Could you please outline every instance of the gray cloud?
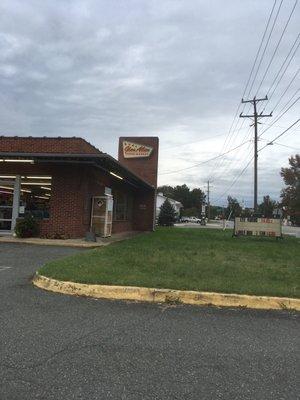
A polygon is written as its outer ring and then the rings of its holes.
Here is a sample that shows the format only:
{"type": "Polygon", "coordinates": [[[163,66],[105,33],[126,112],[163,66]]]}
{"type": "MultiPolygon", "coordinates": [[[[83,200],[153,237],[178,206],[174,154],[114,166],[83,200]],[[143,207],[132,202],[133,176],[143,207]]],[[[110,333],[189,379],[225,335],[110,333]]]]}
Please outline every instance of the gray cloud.
{"type": "MultiPolygon", "coordinates": [[[[122,135],[158,135],[161,141],[160,172],[184,168],[216,156],[220,151],[245,85],[271,6],[268,0],[194,1],[163,0],[165,1],[74,1],[2,0],[0,6],[0,132],[6,135],[61,136],[74,135],[83,136],[104,151],[116,155],[117,138],[122,135]]],[[[237,176],[250,157],[242,149],[217,162],[212,162],[180,173],[160,176],[160,183],[202,185],[210,176],[213,181],[213,198],[218,198],[237,176]]],[[[260,195],[268,193],[277,198],[282,186],[279,170],[293,150],[274,145],[260,154],[260,195]]],[[[299,27],[299,7],[297,8],[260,95],[264,95],[297,34],[299,27]]],[[[229,192],[251,202],[251,168],[229,192]]],[[[266,110],[270,110],[299,66],[299,53],[291,64],[282,82],[266,110]]],[[[272,44],[278,39],[293,2],[288,0],[284,5],[272,44]]],[[[278,124],[285,127],[295,120],[299,112],[294,108],[278,124]]],[[[247,132],[248,120],[232,141],[231,148],[241,142],[247,132]]],[[[291,146],[300,148],[299,134],[293,133],[285,139],[291,146]]],[[[274,127],[264,137],[272,138],[283,129],[274,127]]],[[[300,84],[297,80],[286,95],[286,101],[300,84]]],[[[270,59],[272,47],[265,58],[270,59]]]]}

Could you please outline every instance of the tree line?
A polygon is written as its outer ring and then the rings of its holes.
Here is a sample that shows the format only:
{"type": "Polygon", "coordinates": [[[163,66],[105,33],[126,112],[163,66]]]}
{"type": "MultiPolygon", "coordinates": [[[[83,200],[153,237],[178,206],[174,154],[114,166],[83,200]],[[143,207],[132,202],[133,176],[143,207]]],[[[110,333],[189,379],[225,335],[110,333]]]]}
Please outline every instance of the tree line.
{"type": "MultiPolygon", "coordinates": [[[[289,167],[285,168],[281,168],[280,174],[283,179],[285,186],[281,192],[279,201],[272,200],[269,195],[265,195],[262,202],[258,206],[257,214],[270,219],[273,216],[276,209],[282,210],[282,217],[290,217],[293,224],[300,225],[300,155],[298,154],[289,158],[289,167]]],[[[194,216],[201,217],[202,206],[206,201],[206,194],[199,188],[191,189],[185,184],[181,185],[173,186],[166,185],[158,187],[158,193],[161,192],[167,197],[182,202],[183,208],[181,212],[183,216],[194,216]]],[[[249,216],[253,215],[253,209],[243,207],[236,198],[228,195],[227,202],[227,207],[224,209],[218,206],[211,206],[211,218],[220,217],[226,218],[238,216],[249,216]]]]}
{"type": "Polygon", "coordinates": [[[205,204],[206,196],[204,192],[199,188],[190,189],[186,184],[181,185],[173,186],[166,185],[158,187],[157,192],[159,193],[163,193],[163,195],[174,200],[178,201],[182,204],[183,208],[181,211],[181,215],[186,216],[195,216],[199,217],[201,215],[202,205],[205,204]]]}

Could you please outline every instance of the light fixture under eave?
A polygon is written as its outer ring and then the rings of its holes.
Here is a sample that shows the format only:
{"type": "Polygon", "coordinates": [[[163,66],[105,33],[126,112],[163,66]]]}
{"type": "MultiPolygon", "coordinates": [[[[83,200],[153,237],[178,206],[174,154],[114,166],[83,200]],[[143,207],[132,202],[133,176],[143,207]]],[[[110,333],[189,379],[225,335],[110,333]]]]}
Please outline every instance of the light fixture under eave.
{"type": "Polygon", "coordinates": [[[43,179],[50,180],[53,178],[50,176],[26,176],[26,179],[38,179],[42,180],[43,179]]]}
{"type": "MultiPolygon", "coordinates": [[[[14,192],[14,188],[6,186],[0,186],[0,189],[12,190],[11,191],[10,193],[12,194],[14,192]]],[[[21,189],[21,192],[30,193],[31,193],[31,190],[23,189],[21,189]]]]}
{"type": "Polygon", "coordinates": [[[124,178],[118,175],[113,172],[110,171],[110,174],[117,178],[121,180],[125,179],[124,178]]]}
{"type": "Polygon", "coordinates": [[[51,191],[51,187],[40,186],[42,187],[40,188],[46,190],[51,191]]]}
{"type": "Polygon", "coordinates": [[[0,186],[0,189],[12,190],[13,192],[14,188],[12,187],[4,186],[0,186]]]}
{"type": "Polygon", "coordinates": [[[20,163],[29,163],[33,164],[34,162],[34,160],[30,159],[0,159],[0,162],[5,162],[20,163]]]}
{"type": "Polygon", "coordinates": [[[47,182],[21,182],[21,185],[39,186],[43,185],[44,187],[44,185],[48,186],[52,186],[51,185],[50,181],[49,183],[47,182]]]}
{"type": "Polygon", "coordinates": [[[49,197],[43,196],[33,196],[36,198],[42,199],[49,200],[49,197]]]}

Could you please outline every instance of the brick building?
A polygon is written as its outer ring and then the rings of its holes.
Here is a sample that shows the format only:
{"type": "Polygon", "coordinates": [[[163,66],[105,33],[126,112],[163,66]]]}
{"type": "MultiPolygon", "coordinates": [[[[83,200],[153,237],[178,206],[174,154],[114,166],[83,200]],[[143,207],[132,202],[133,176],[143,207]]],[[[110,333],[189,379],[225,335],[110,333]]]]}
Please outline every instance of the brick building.
{"type": "Polygon", "coordinates": [[[0,137],[0,233],[12,233],[17,219],[29,213],[35,216],[40,225],[40,237],[84,237],[87,231],[92,231],[101,236],[132,230],[153,230],[155,218],[155,199],[157,180],[158,150],[158,137],[122,137],[119,141],[119,155],[118,160],[99,150],[81,138],[17,137],[0,137]]]}

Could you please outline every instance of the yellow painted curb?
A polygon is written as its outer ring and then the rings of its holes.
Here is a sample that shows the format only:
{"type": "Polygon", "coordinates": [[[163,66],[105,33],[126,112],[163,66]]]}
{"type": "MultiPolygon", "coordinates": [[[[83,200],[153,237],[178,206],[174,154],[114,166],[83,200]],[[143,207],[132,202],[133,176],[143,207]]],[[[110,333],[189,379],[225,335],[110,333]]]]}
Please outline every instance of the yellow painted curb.
{"type": "Polygon", "coordinates": [[[300,299],[275,297],[257,296],[206,292],[188,291],[127,286],[117,286],[75,283],[66,281],[60,281],[36,274],[33,280],[33,284],[38,287],[49,291],[71,295],[92,297],[96,298],[122,300],[130,300],[147,302],[188,304],[195,305],[211,305],[225,307],[240,307],[256,309],[293,310],[300,311],[300,299]]]}

